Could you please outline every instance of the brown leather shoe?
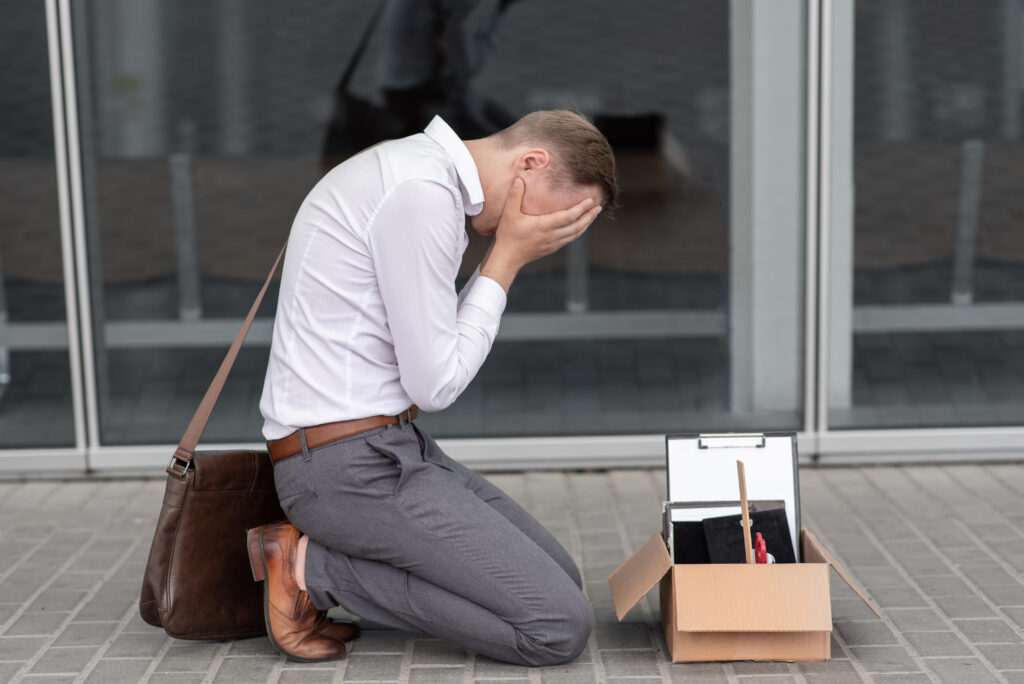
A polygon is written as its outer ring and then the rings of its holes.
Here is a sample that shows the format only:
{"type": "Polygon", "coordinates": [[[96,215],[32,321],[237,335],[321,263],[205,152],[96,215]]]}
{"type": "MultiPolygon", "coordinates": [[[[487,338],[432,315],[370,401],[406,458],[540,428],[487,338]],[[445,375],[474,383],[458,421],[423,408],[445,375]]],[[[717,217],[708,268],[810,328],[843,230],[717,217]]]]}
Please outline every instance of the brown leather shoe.
{"type": "Polygon", "coordinates": [[[346,655],[345,643],[322,635],[327,619],[324,611],[318,611],[305,591],[300,590],[294,578],[296,550],[301,533],[291,523],[281,522],[254,528],[247,532],[247,544],[253,576],[256,581],[264,581],[264,613],[269,638],[276,648],[290,658],[303,662],[315,662],[340,658],[346,655]]]}
{"type": "Polygon", "coordinates": [[[350,620],[334,620],[328,618],[326,622],[318,631],[321,635],[337,641],[351,641],[359,638],[360,634],[360,627],[358,623],[350,620]]]}

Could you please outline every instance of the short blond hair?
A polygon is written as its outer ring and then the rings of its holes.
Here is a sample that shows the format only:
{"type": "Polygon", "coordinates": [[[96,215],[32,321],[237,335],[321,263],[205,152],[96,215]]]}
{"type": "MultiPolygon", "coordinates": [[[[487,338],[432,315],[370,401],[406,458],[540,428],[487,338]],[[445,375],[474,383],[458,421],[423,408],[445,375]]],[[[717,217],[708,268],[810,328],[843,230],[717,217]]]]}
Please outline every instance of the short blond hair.
{"type": "Polygon", "coordinates": [[[603,205],[607,210],[618,206],[619,190],[616,177],[614,153],[606,138],[589,119],[580,114],[567,110],[543,110],[528,114],[512,125],[496,134],[499,141],[506,148],[537,143],[549,148],[553,154],[553,164],[557,175],[578,186],[599,186],[603,196],[603,205]]]}

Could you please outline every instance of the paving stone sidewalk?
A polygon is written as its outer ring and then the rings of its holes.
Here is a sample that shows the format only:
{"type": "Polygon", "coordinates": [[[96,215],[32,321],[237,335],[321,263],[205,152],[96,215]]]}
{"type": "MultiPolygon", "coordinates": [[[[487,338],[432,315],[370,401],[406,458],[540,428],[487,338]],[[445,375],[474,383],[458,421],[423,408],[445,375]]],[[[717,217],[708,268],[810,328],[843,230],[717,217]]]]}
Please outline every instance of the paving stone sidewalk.
{"type": "Polygon", "coordinates": [[[833,572],[833,661],[809,663],[670,664],[658,623],[655,591],[618,624],[605,578],[657,528],[664,482],[661,471],[635,470],[578,473],[534,472],[491,475],[494,481],[521,502],[556,534],[580,564],[598,624],[584,654],[570,666],[532,669],[498,663],[426,637],[377,628],[367,629],[346,660],[325,664],[297,664],[280,657],[265,638],[209,643],[177,641],[141,621],[136,609],[140,580],[162,494],[162,480],[140,480],[0,482],[0,682],[347,682],[472,683],[716,682],[749,683],[830,682],[1024,682],[1024,464],[808,469],[800,471],[804,521],[835,552],[881,607],[881,620],[869,611],[833,572]]]}

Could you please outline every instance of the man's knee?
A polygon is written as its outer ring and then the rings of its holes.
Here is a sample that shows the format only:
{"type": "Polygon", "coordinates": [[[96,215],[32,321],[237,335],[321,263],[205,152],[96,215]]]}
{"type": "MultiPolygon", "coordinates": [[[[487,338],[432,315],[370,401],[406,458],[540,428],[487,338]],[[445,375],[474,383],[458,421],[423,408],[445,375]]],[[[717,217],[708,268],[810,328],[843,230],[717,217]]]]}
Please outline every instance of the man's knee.
{"type": "Polygon", "coordinates": [[[525,638],[522,647],[524,657],[531,666],[550,666],[564,664],[572,661],[580,655],[585,648],[594,626],[594,617],[593,610],[589,602],[581,592],[575,592],[557,603],[557,608],[547,623],[545,633],[525,638]]]}

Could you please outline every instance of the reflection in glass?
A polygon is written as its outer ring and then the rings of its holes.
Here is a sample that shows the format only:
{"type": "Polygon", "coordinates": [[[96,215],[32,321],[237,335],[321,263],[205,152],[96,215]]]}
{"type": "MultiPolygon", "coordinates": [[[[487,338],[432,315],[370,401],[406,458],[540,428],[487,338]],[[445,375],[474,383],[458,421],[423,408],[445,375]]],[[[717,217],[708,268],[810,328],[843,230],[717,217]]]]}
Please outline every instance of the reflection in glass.
{"type": "Polygon", "coordinates": [[[833,329],[833,336],[853,340],[846,369],[833,367],[831,421],[837,427],[969,426],[1019,424],[1024,411],[1024,349],[1021,342],[1024,323],[1024,193],[1024,144],[1020,141],[1024,124],[1024,3],[1015,1],[984,3],[958,2],[919,3],[902,1],[856,4],[853,43],[853,103],[853,152],[852,323],[833,329]]]}
{"type": "Polygon", "coordinates": [[[0,2],[0,61],[4,66],[0,71],[0,447],[74,446],[73,410],[67,342],[66,315],[55,164],[45,9],[43,3],[4,2],[0,2]]]}
{"type": "MultiPolygon", "coordinates": [[[[380,140],[421,130],[434,114],[442,114],[464,138],[486,135],[535,108],[571,107],[592,116],[615,146],[625,196],[617,218],[595,223],[584,240],[525,269],[513,287],[498,343],[471,391],[444,413],[422,419],[440,436],[664,432],[684,429],[797,428],[801,413],[803,124],[802,2],[785,0],[770,17],[753,4],[710,1],[645,3],[449,0],[427,3],[387,0],[369,3],[108,0],[77,3],[75,21],[93,298],[102,437],[106,444],[176,440],[213,372],[208,360],[222,354],[289,228],[297,207],[324,170],[353,152],[380,140]],[[752,93],[770,83],[784,93],[771,108],[754,110],[752,93]],[[763,249],[788,254],[775,273],[751,265],[777,258],[763,249]],[[753,191],[769,175],[777,201],[753,191]]],[[[237,420],[209,428],[224,440],[258,440],[258,399],[273,302],[269,300],[251,337],[253,363],[234,372],[240,389],[220,401],[237,420]]],[[[460,278],[471,274],[487,246],[473,232],[460,278]]]]}

